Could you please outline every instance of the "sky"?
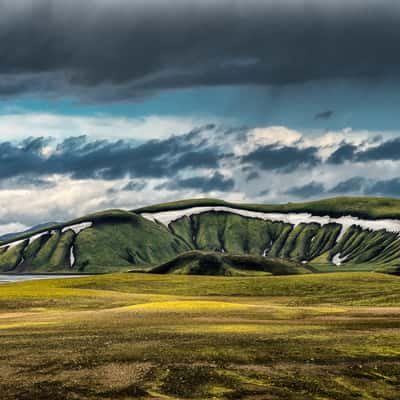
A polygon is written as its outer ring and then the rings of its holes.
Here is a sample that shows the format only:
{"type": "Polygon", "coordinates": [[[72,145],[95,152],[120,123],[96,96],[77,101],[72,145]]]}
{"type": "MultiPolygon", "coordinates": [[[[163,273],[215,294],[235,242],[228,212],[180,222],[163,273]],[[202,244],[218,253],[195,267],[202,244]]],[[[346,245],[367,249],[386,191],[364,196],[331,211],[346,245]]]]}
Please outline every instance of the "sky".
{"type": "Polygon", "coordinates": [[[213,197],[227,200],[266,203],[313,200],[327,197],[356,195],[400,197],[400,51],[400,3],[396,0],[119,0],[18,0],[0,0],[0,233],[19,231],[47,221],[63,221],[95,211],[112,208],[134,209],[144,205],[186,198],[213,197]]]}

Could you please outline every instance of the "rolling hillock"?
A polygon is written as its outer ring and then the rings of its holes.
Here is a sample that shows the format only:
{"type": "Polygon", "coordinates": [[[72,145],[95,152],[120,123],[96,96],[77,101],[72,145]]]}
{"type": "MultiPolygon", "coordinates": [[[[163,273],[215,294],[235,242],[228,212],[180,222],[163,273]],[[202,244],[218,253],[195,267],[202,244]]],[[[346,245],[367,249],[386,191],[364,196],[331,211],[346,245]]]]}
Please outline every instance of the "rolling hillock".
{"type": "Polygon", "coordinates": [[[236,255],[223,253],[213,252],[191,251],[180,255],[166,263],[160,265],[149,270],[148,272],[158,274],[197,275],[232,276],[267,275],[287,275],[304,274],[312,272],[312,269],[295,262],[278,258],[246,255],[236,255]]]}

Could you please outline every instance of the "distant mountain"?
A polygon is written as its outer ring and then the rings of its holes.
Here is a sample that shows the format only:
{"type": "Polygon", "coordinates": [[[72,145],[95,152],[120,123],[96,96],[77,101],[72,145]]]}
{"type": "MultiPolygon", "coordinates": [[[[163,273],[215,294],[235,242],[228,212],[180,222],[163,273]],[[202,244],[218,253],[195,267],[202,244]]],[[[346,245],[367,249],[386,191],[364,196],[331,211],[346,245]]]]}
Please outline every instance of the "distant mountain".
{"type": "MultiPolygon", "coordinates": [[[[307,203],[274,205],[234,204],[212,199],[189,200],[152,206],[132,211],[110,210],[82,217],[66,223],[51,223],[33,228],[27,232],[15,234],[0,243],[0,272],[30,273],[45,272],[75,273],[80,272],[92,273],[148,269],[162,265],[182,254],[195,251],[220,253],[223,267],[217,274],[227,274],[238,269],[232,264],[235,256],[244,255],[259,258],[289,260],[303,265],[303,272],[321,269],[354,270],[355,267],[397,273],[400,265],[400,200],[377,198],[336,198],[307,203]]],[[[198,265],[203,258],[196,253],[198,265]]]]}
{"type": "Polygon", "coordinates": [[[48,222],[46,223],[40,224],[32,227],[24,231],[18,232],[10,233],[0,236],[0,242],[3,241],[8,241],[18,237],[22,235],[27,234],[43,229],[47,229],[52,226],[57,225],[60,223],[58,222],[48,222]]]}

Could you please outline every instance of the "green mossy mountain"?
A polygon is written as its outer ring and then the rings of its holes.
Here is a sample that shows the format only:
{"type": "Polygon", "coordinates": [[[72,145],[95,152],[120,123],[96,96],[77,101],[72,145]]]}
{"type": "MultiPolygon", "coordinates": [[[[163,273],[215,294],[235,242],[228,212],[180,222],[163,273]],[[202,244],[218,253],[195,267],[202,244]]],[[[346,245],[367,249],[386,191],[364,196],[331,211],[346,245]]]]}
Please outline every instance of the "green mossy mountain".
{"type": "MultiPolygon", "coordinates": [[[[221,269],[216,268],[216,273],[223,275],[237,273],[231,257],[242,256],[267,259],[290,260],[302,266],[305,273],[308,265],[318,268],[324,265],[332,265],[335,257],[340,256],[341,268],[359,265],[365,268],[398,273],[400,264],[400,240],[397,233],[382,230],[374,231],[353,225],[343,232],[339,223],[301,223],[295,226],[284,222],[275,222],[236,214],[224,211],[208,211],[176,219],[167,226],[161,223],[145,218],[145,213],[177,210],[183,208],[224,205],[242,210],[270,212],[306,212],[317,215],[328,215],[334,217],[345,215],[366,216],[370,219],[395,217],[400,219],[400,201],[392,199],[345,198],[300,204],[272,205],[237,205],[210,199],[194,200],[158,205],[133,211],[111,210],[90,215],[62,224],[54,224],[0,243],[0,272],[27,273],[96,273],[145,269],[163,265],[181,255],[196,251],[213,253],[221,262],[221,269]],[[85,225],[79,229],[75,227],[81,224],[85,225]]],[[[194,253],[199,260],[190,261],[188,265],[199,265],[203,253],[194,253]]],[[[247,268],[238,268],[243,273],[247,268]]]]}

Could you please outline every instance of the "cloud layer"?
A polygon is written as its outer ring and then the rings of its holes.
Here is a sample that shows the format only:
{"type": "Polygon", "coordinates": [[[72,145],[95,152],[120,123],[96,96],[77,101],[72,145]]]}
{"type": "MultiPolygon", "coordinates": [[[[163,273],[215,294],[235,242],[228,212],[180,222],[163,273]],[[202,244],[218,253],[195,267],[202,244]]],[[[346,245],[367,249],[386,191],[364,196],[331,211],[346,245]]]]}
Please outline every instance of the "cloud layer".
{"type": "Polygon", "coordinates": [[[192,197],[219,197],[233,201],[282,202],[342,195],[372,195],[400,197],[400,161],[396,151],[399,141],[394,135],[379,136],[366,132],[354,132],[349,129],[312,136],[283,127],[237,128],[225,127],[215,123],[191,129],[186,133],[165,138],[144,140],[140,142],[118,139],[96,139],[83,135],[64,138],[30,137],[21,140],[0,142],[0,225],[15,224],[33,225],[50,220],[63,220],[105,208],[135,208],[146,204],[192,197]]]}
{"type": "MultiPolygon", "coordinates": [[[[400,78],[400,56],[398,49],[400,34],[400,4],[390,0],[335,0],[327,2],[318,0],[241,1],[235,0],[204,1],[160,0],[151,1],[103,0],[72,1],[44,0],[24,0],[18,1],[0,0],[1,13],[0,18],[0,94],[4,96],[29,93],[76,95],[104,101],[119,98],[141,97],[162,90],[188,87],[249,84],[258,85],[282,85],[315,80],[400,78]]],[[[322,112],[318,118],[327,118],[328,114],[322,112]]]]}
{"type": "MultiPolygon", "coordinates": [[[[214,173],[214,182],[226,182],[221,179],[221,171],[238,171],[246,182],[259,180],[263,174],[291,176],[303,171],[308,172],[341,167],[350,164],[354,166],[367,166],[373,163],[400,162],[400,139],[395,137],[384,138],[377,136],[370,140],[369,135],[346,130],[342,132],[330,133],[312,137],[281,127],[260,128],[252,129],[241,128],[235,129],[213,124],[208,124],[191,130],[185,134],[175,135],[165,138],[144,140],[140,142],[120,139],[93,139],[86,135],[73,136],[62,139],[57,139],[50,137],[29,137],[19,141],[0,141],[0,181],[6,180],[28,184],[28,176],[38,187],[46,184],[46,177],[56,175],[67,176],[74,180],[90,179],[95,180],[142,179],[171,179],[177,176],[184,177],[189,174],[189,179],[181,179],[164,187],[176,187],[180,182],[187,187],[209,187],[193,176],[198,172],[210,171],[214,173]]],[[[338,190],[343,190],[343,186],[338,186],[338,190]]],[[[226,188],[233,188],[229,183],[226,188]]]]}

